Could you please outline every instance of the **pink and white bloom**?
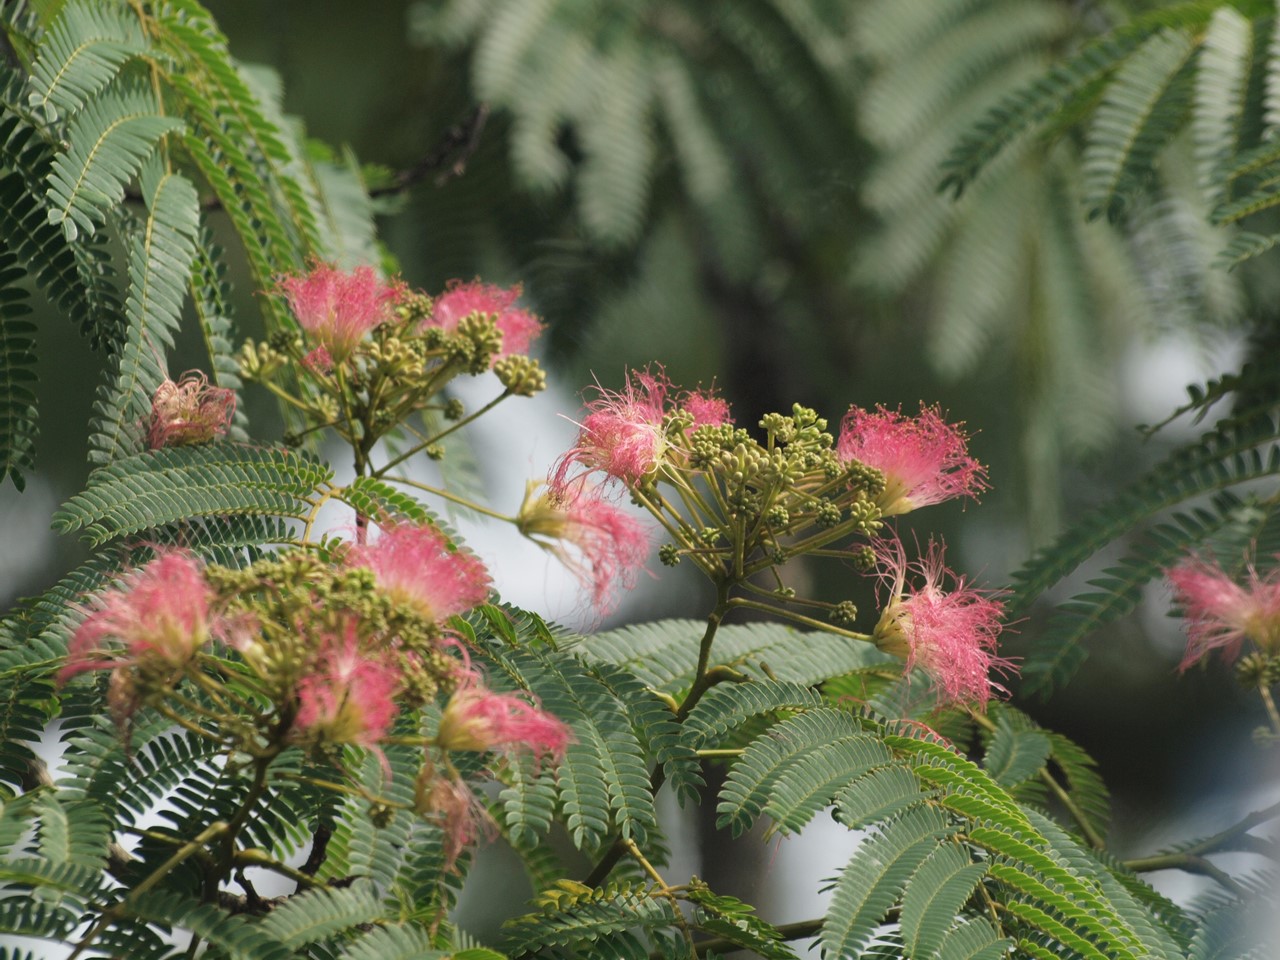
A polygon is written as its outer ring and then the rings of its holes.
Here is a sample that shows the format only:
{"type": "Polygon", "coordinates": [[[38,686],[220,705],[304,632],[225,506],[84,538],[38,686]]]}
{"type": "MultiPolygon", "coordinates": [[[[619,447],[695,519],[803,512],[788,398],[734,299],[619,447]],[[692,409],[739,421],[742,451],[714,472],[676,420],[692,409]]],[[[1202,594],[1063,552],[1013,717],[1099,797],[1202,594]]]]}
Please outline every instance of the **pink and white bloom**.
{"type": "Polygon", "coordinates": [[[570,739],[570,729],[558,719],[514,695],[495,693],[479,686],[467,686],[456,691],[444,709],[435,741],[444,750],[516,753],[525,752],[538,756],[547,755],[556,760],[562,758],[570,739]]]}
{"type": "Polygon", "coordinates": [[[599,487],[585,485],[567,490],[561,498],[553,497],[537,482],[531,482],[517,517],[517,526],[521,532],[560,560],[590,594],[592,605],[602,617],[614,609],[620,591],[634,588],[639,571],[643,569],[649,553],[649,534],[645,525],[622,508],[602,498],[599,487]]]}
{"type": "Polygon", "coordinates": [[[332,743],[350,743],[371,748],[385,736],[398,711],[395,696],[402,684],[400,673],[388,659],[368,654],[360,649],[355,620],[348,619],[343,637],[331,636],[323,637],[311,670],[301,677],[297,684],[298,707],[294,725],[298,731],[332,743]]]}
{"type": "Polygon", "coordinates": [[[236,398],[233,390],[210,385],[204,374],[198,371],[186,372],[178,383],[166,378],[155,391],[147,436],[148,446],[152,449],[206,443],[226,433],[235,412],[236,398]]]}
{"type": "Polygon", "coordinates": [[[350,563],[372,569],[379,587],[396,599],[414,608],[425,618],[439,622],[468,610],[484,601],[490,591],[490,579],[482,562],[477,558],[454,547],[439,529],[428,524],[418,525],[405,523],[387,526],[377,541],[371,545],[355,545],[347,555],[350,563]]]}
{"type": "Polygon", "coordinates": [[[1007,691],[991,678],[992,671],[1008,675],[1017,671],[1013,662],[995,655],[1004,607],[993,595],[968,586],[965,580],[946,568],[943,561],[944,547],[931,540],[924,557],[909,565],[903,544],[894,538],[875,542],[881,581],[888,589],[889,596],[873,635],[877,648],[905,660],[907,671],[920,666],[932,679],[934,688],[945,701],[986,704],[994,692],[1002,693],[1007,691]],[[918,574],[923,581],[912,588],[908,583],[908,573],[918,574]]]}
{"type": "Polygon", "coordinates": [[[344,361],[364,336],[391,316],[391,309],[402,293],[400,285],[384,283],[371,266],[361,266],[348,274],[328,264],[317,264],[306,275],[282,277],[278,283],[299,323],[328,354],[335,364],[344,361]]]}
{"type": "Polygon", "coordinates": [[[532,343],[543,331],[543,325],[537,316],[514,305],[521,293],[521,287],[503,288],[474,281],[466,284],[456,280],[450,283],[446,291],[434,300],[431,315],[422,325],[439,327],[446,332],[454,332],[461,320],[473,314],[491,315],[502,338],[502,346],[494,361],[511,354],[527,354],[532,343]]]}
{"type": "Polygon", "coordinates": [[[635,484],[656,469],[669,445],[663,429],[666,402],[670,386],[662,372],[632,371],[625,388],[616,392],[596,386],[597,397],[587,404],[576,445],[561,457],[552,472],[549,485],[556,496],[565,496],[570,484],[581,482],[588,473],[599,471],[626,484],[635,484]]]}
{"type": "Polygon", "coordinates": [[[967,437],[957,426],[945,423],[937,407],[922,406],[920,414],[913,418],[880,406],[873,413],[853,406],[843,419],[836,449],[837,455],[845,464],[855,460],[883,472],[886,482],[885,490],[878,500],[884,516],[899,514],[960,496],[975,496],[987,486],[985,468],[967,453],[967,437]]]}
{"type": "Polygon", "coordinates": [[[131,572],[120,587],[108,590],[97,599],[97,608],[80,624],[69,642],[67,661],[56,676],[59,684],[84,671],[142,664],[179,671],[184,667],[210,638],[215,628],[215,619],[210,609],[212,594],[196,557],[185,550],[164,549],[148,564],[131,572]]]}
{"type": "Polygon", "coordinates": [[[1174,588],[1177,602],[1182,607],[1188,635],[1188,647],[1179,669],[1184,670],[1218,648],[1229,662],[1239,656],[1244,640],[1250,640],[1261,650],[1270,652],[1280,648],[1280,567],[1275,567],[1261,577],[1252,564],[1248,565],[1245,585],[1235,582],[1215,563],[1193,555],[1165,573],[1174,588]]]}

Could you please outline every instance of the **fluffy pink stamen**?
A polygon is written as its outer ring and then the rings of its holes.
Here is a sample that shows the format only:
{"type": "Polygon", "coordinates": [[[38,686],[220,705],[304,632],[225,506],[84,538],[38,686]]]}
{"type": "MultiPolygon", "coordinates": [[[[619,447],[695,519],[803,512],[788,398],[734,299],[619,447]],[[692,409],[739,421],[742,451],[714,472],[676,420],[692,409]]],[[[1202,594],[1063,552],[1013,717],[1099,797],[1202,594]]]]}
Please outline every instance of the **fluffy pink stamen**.
{"type": "Polygon", "coordinates": [[[473,314],[492,315],[502,338],[502,347],[493,360],[512,354],[527,354],[532,343],[543,331],[543,324],[534,314],[514,306],[521,292],[520,287],[504,288],[475,281],[464,283],[455,280],[433,303],[431,317],[424,321],[424,326],[436,326],[447,332],[455,331],[461,319],[473,314]]]}
{"type": "Polygon", "coordinates": [[[471,554],[452,548],[447,538],[438,528],[430,525],[397,524],[386,527],[378,540],[371,545],[356,545],[348,554],[349,562],[372,569],[379,586],[393,597],[415,608],[426,618],[439,621],[464,612],[481,603],[487,598],[491,581],[482,562],[471,554]]]}
{"type": "Polygon", "coordinates": [[[570,739],[569,728],[558,719],[514,695],[498,694],[477,685],[455,691],[443,712],[436,740],[445,750],[480,751],[493,751],[509,753],[527,752],[536,756],[546,755],[557,760],[562,758],[570,739]]]}
{"type": "Polygon", "coordinates": [[[1246,585],[1236,583],[1217,564],[1194,555],[1166,572],[1186,621],[1188,645],[1179,669],[1184,670],[1217,648],[1229,662],[1237,657],[1245,640],[1251,640],[1263,650],[1274,650],[1280,643],[1280,566],[1261,577],[1251,563],[1248,567],[1246,585]]]}
{"type": "Polygon", "coordinates": [[[881,499],[884,515],[893,515],[961,496],[975,496],[987,487],[985,468],[967,453],[967,437],[957,426],[946,423],[937,408],[922,406],[920,414],[913,418],[879,407],[872,413],[853,406],[845,416],[836,448],[837,456],[846,463],[856,460],[885,474],[886,490],[881,499]]]}
{"type": "Polygon", "coordinates": [[[165,548],[148,564],[130,573],[120,587],[106,591],[97,601],[97,608],[81,623],[69,642],[67,661],[56,676],[59,684],[86,670],[107,669],[145,662],[178,669],[185,665],[208,640],[215,627],[210,609],[211,591],[204,579],[199,561],[190,552],[165,548]]]}
{"type": "Polygon", "coordinates": [[[385,736],[398,711],[394,697],[401,685],[400,673],[388,660],[367,654],[360,650],[354,621],[348,621],[344,636],[323,638],[312,670],[299,680],[297,692],[299,707],[295,721],[296,729],[336,743],[352,743],[371,748],[385,736]]]}
{"type": "Polygon", "coordinates": [[[330,356],[333,362],[342,363],[367,333],[389,318],[392,305],[400,298],[403,289],[398,285],[384,283],[371,266],[362,266],[347,274],[328,264],[317,264],[306,275],[282,277],[277,285],[287,298],[298,322],[330,356]]]}
{"type": "Polygon", "coordinates": [[[965,580],[944,567],[944,550],[940,543],[930,542],[925,556],[913,564],[908,563],[903,545],[896,539],[876,541],[875,547],[880,565],[878,572],[890,595],[874,635],[881,648],[905,658],[907,670],[919,666],[931,677],[935,689],[945,701],[987,703],[993,692],[1006,693],[1003,687],[991,679],[991,673],[1016,674],[1016,664],[995,654],[1005,606],[990,594],[968,586],[965,580]],[[916,572],[923,581],[910,590],[907,574],[916,572]]]}
{"type": "Polygon", "coordinates": [[[614,479],[630,484],[635,484],[656,467],[668,445],[662,427],[670,384],[661,372],[632,371],[624,390],[616,392],[596,387],[597,396],[587,404],[587,412],[581,424],[576,445],[561,457],[552,471],[549,485],[558,496],[563,496],[570,485],[581,481],[589,472],[600,471],[614,479]]]}

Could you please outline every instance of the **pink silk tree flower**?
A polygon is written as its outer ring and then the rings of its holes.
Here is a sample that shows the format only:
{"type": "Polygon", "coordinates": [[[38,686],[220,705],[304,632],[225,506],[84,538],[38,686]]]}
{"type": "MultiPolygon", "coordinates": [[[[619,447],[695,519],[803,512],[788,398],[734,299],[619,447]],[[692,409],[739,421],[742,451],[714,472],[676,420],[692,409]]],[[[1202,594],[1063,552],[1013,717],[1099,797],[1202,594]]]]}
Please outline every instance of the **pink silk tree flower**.
{"type": "Polygon", "coordinates": [[[1263,578],[1250,563],[1245,585],[1237,584],[1217,564],[1193,555],[1165,573],[1175,590],[1175,598],[1184,611],[1189,644],[1179,669],[1184,670],[1218,648],[1229,662],[1237,657],[1245,640],[1250,640],[1262,650],[1270,652],[1280,647],[1280,567],[1273,568],[1263,578]]]}
{"type": "Polygon", "coordinates": [[[931,677],[935,690],[948,702],[972,702],[984,707],[994,692],[1007,692],[990,678],[993,671],[1006,675],[1017,672],[1013,662],[995,655],[1004,609],[1002,602],[971,586],[943,565],[943,546],[931,541],[923,558],[909,565],[902,542],[894,539],[875,542],[881,582],[888,587],[889,597],[873,635],[877,648],[905,660],[907,671],[919,666],[931,677]],[[924,582],[909,591],[907,577],[910,572],[919,573],[924,582]]]}
{"type": "Polygon", "coordinates": [[[874,413],[852,407],[843,419],[836,449],[837,455],[845,464],[855,460],[883,472],[887,487],[878,499],[884,516],[896,515],[960,496],[975,496],[986,487],[986,469],[967,453],[967,437],[959,428],[944,422],[937,407],[923,407],[915,419],[879,406],[874,413]]]}
{"type": "Polygon", "coordinates": [[[690,391],[681,400],[681,409],[692,418],[693,422],[689,429],[693,430],[700,426],[720,426],[732,422],[729,405],[726,401],[710,392],[690,391]]]}
{"type": "Polygon", "coordinates": [[[120,587],[106,591],[97,601],[97,608],[81,623],[69,642],[67,661],[56,676],[59,684],[84,671],[142,664],[177,671],[184,667],[215,631],[215,619],[210,611],[211,593],[196,557],[185,550],[164,549],[148,564],[131,572],[120,587]]]}
{"type": "Polygon", "coordinates": [[[218,436],[225,435],[235,413],[236,399],[234,390],[211,386],[203,373],[193,371],[184,374],[180,381],[164,380],[154,394],[147,438],[148,446],[152,449],[206,443],[218,436]]]}
{"type": "Polygon", "coordinates": [[[619,393],[596,386],[597,397],[586,405],[587,412],[581,424],[576,445],[562,456],[552,471],[549,485],[556,496],[565,496],[570,484],[582,482],[586,475],[597,470],[628,485],[637,483],[656,469],[668,446],[663,427],[667,397],[670,386],[664,375],[647,371],[632,371],[626,386],[619,393]]]}
{"type": "Polygon", "coordinates": [[[516,753],[524,751],[536,756],[547,755],[557,760],[562,758],[570,738],[569,728],[558,719],[514,695],[498,694],[478,686],[470,686],[455,692],[444,710],[436,737],[436,743],[445,750],[516,753]]]}
{"type": "Polygon", "coordinates": [[[313,669],[299,680],[297,690],[299,707],[295,720],[295,729],[333,743],[350,743],[371,748],[385,736],[398,711],[394,697],[403,683],[398,670],[386,659],[370,656],[360,650],[354,620],[348,619],[342,640],[335,636],[323,638],[313,669]]]}
{"type": "Polygon", "coordinates": [[[282,277],[277,287],[285,295],[298,322],[328,354],[334,364],[343,362],[367,333],[389,318],[392,305],[401,297],[401,286],[383,282],[372,267],[362,266],[347,274],[328,264],[316,264],[307,275],[282,277]]]}
{"type": "Polygon", "coordinates": [[[477,281],[466,283],[452,281],[445,292],[433,301],[431,317],[424,322],[423,326],[436,326],[447,332],[454,332],[461,320],[472,314],[492,315],[502,339],[501,350],[492,360],[512,354],[527,354],[532,343],[543,331],[543,325],[537,316],[514,305],[521,293],[521,287],[502,288],[477,281]]]}
{"type": "Polygon", "coordinates": [[[566,491],[562,497],[553,497],[536,481],[530,483],[516,520],[520,532],[554,555],[590,593],[592,605],[602,617],[613,610],[620,589],[632,590],[648,556],[649,534],[645,525],[620,507],[602,498],[599,487],[577,486],[566,491]]]}
{"type": "Polygon", "coordinates": [[[486,600],[490,589],[490,579],[482,562],[471,554],[455,549],[439,529],[428,524],[417,525],[405,523],[387,526],[378,540],[371,545],[357,545],[348,552],[349,562],[372,570],[379,587],[396,599],[414,608],[427,619],[440,622],[470,609],[486,600]]]}

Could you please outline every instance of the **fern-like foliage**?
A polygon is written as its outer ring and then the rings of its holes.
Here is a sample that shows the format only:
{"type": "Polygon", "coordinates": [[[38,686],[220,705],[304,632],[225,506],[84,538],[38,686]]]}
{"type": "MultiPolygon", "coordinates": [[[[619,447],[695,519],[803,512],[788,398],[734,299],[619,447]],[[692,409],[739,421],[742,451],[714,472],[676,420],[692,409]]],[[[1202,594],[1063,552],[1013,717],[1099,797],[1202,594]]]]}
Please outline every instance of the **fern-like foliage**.
{"type": "MultiPolygon", "coordinates": [[[[1273,445],[1278,432],[1273,416],[1259,410],[1253,416],[1245,412],[1226,416],[1198,440],[1178,450],[1113,501],[1096,509],[1016,573],[1012,608],[1024,612],[1046,590],[1080,566],[1105,545],[1136,530],[1142,531],[1128,554],[1089,583],[1094,589],[1061,603],[1045,631],[1038,636],[1022,672],[1033,688],[1047,691],[1070,680],[1087,655],[1080,643],[1096,628],[1130,612],[1139,601],[1142,588],[1191,551],[1207,545],[1229,564],[1239,563],[1247,550],[1270,525],[1273,508],[1252,498],[1243,499],[1230,488],[1280,472],[1280,456],[1273,445]],[[1171,508],[1190,502],[1191,508],[1153,523],[1171,508]],[[1209,504],[1201,505],[1206,494],[1216,494],[1209,504]]],[[[1209,394],[1202,394],[1202,404],[1211,402],[1209,394]]]]}
{"type": "Polygon", "coordinates": [[[29,312],[26,293],[17,283],[25,272],[16,267],[17,255],[0,248],[0,481],[9,476],[19,490],[24,486],[24,472],[34,467],[34,444],[37,431],[34,383],[36,379],[32,335],[36,328],[25,318],[29,312]]]}
{"type": "Polygon", "coordinates": [[[1173,319],[1225,321],[1241,314],[1243,296],[1240,281],[1210,268],[1211,255],[1224,244],[1195,213],[1206,205],[1187,177],[1155,178],[1148,161],[1188,112],[1195,90],[1195,46],[1189,29],[1144,25],[1096,40],[1062,63],[1058,53],[1085,40],[1084,21],[1053,2],[990,0],[957,6],[945,19],[928,6],[882,1],[860,6],[855,33],[869,67],[861,129],[878,151],[862,195],[882,224],[858,249],[854,273],[867,292],[924,317],[929,326],[925,354],[945,378],[968,377],[1003,361],[1020,372],[1019,420],[1027,509],[1036,519],[1033,539],[1061,524],[1060,478],[1068,461],[1107,442],[1117,426],[1114,358],[1131,338],[1173,319]],[[1081,151],[1074,140],[1032,135],[1098,97],[1098,85],[1133,60],[1125,85],[1112,84],[1081,151]],[[1115,212],[1127,207],[1136,226],[1129,236],[1081,216],[1087,210],[1115,212]],[[959,198],[937,192],[940,169],[959,198]]]}
{"type": "Polygon", "coordinates": [[[131,457],[95,471],[86,490],[68,501],[54,520],[59,532],[84,531],[85,539],[99,546],[112,538],[172,524],[189,517],[253,514],[306,518],[311,505],[307,499],[332,478],[331,470],[294,452],[226,444],[198,447],[163,449],[131,457]]]}

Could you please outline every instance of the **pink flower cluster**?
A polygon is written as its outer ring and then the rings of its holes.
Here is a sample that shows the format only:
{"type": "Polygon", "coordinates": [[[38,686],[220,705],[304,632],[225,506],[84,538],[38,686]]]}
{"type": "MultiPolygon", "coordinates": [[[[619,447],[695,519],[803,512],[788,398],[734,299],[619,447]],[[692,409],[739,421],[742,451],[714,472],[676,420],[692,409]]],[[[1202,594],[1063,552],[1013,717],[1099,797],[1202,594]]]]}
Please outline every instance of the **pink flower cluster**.
{"type": "Polygon", "coordinates": [[[850,409],[843,420],[836,448],[837,455],[845,463],[858,461],[885,474],[886,488],[880,499],[883,516],[903,513],[960,496],[975,496],[986,487],[985,468],[968,454],[966,437],[958,427],[945,422],[937,408],[923,406],[915,419],[879,406],[873,413],[856,407],[850,409]]]}
{"type": "Polygon", "coordinates": [[[502,752],[509,754],[528,752],[536,757],[546,755],[556,760],[562,758],[570,738],[569,728],[553,716],[514,695],[495,693],[477,685],[470,685],[456,691],[444,710],[436,737],[438,745],[448,751],[502,752]]]}
{"type": "Polygon", "coordinates": [[[200,562],[188,551],[163,548],[151,562],[127,574],[120,586],[104,592],[97,600],[97,608],[84,619],[69,641],[67,660],[56,678],[60,685],[83,671],[144,664],[179,672],[215,632],[216,619],[211,612],[211,592],[204,579],[200,562]]]}
{"type": "Polygon", "coordinates": [[[335,743],[351,743],[373,748],[386,734],[398,711],[394,696],[401,688],[402,680],[399,670],[388,657],[361,649],[355,619],[348,617],[341,636],[326,634],[321,639],[309,672],[300,679],[297,690],[299,706],[295,721],[298,730],[335,743]]]}
{"type": "Polygon", "coordinates": [[[470,609],[486,600],[491,585],[487,571],[479,559],[452,546],[442,531],[432,525],[394,524],[386,527],[378,540],[371,545],[356,545],[348,555],[350,563],[372,569],[379,587],[398,600],[414,608],[424,618],[439,622],[470,609]]]}
{"type": "Polygon", "coordinates": [[[567,490],[559,499],[544,493],[534,496],[538,484],[533,484],[516,520],[519,529],[563,563],[589,593],[592,606],[602,617],[613,610],[620,589],[632,589],[649,553],[649,534],[645,525],[622,508],[604,499],[598,486],[586,484],[567,490]]]}
{"type": "Polygon", "coordinates": [[[164,380],[154,394],[147,438],[148,446],[152,449],[210,442],[217,436],[225,435],[235,413],[236,399],[234,390],[211,386],[202,372],[193,371],[184,374],[180,381],[164,380]]]}
{"type": "Polygon", "coordinates": [[[690,391],[675,396],[672,386],[660,368],[656,370],[632,371],[624,388],[618,392],[596,387],[597,396],[588,403],[575,446],[562,456],[552,471],[550,486],[557,495],[563,495],[569,486],[596,470],[627,485],[635,485],[655,470],[667,452],[669,441],[663,427],[667,413],[679,411],[692,418],[691,429],[704,425],[718,425],[730,422],[729,406],[723,400],[708,392],[690,391]]]}
{"type": "Polygon", "coordinates": [[[433,303],[431,317],[424,321],[423,326],[435,326],[447,332],[453,332],[464,318],[473,314],[491,315],[502,338],[502,346],[494,361],[511,354],[527,354],[534,339],[542,333],[543,325],[537,316],[514,305],[521,293],[520,287],[502,288],[477,281],[466,283],[454,280],[433,303]]]}
{"type": "Polygon", "coordinates": [[[1166,572],[1186,621],[1188,647],[1179,668],[1184,670],[1218,648],[1229,662],[1237,657],[1245,640],[1250,640],[1261,649],[1269,652],[1280,649],[1280,566],[1274,567],[1262,577],[1251,564],[1247,570],[1247,583],[1242,585],[1234,581],[1217,564],[1203,558],[1193,556],[1166,572]]]}
{"type": "Polygon", "coordinates": [[[372,267],[362,266],[347,274],[328,264],[316,264],[306,275],[282,277],[278,282],[278,288],[286,297],[299,325],[313,337],[319,348],[310,355],[313,367],[324,369],[326,358],[329,363],[342,363],[367,333],[389,318],[391,308],[402,296],[401,285],[384,283],[372,267]]]}
{"type": "Polygon", "coordinates": [[[874,635],[878,647],[905,660],[907,671],[919,665],[931,677],[935,689],[946,701],[986,703],[994,692],[1005,692],[1003,687],[991,679],[992,671],[1008,675],[1017,671],[1013,662],[995,655],[1004,609],[1002,603],[990,594],[968,586],[965,581],[944,566],[942,545],[931,541],[923,558],[909,564],[902,543],[894,538],[875,542],[881,580],[890,594],[874,635]],[[918,573],[923,581],[912,590],[908,587],[908,573],[918,573]]]}

